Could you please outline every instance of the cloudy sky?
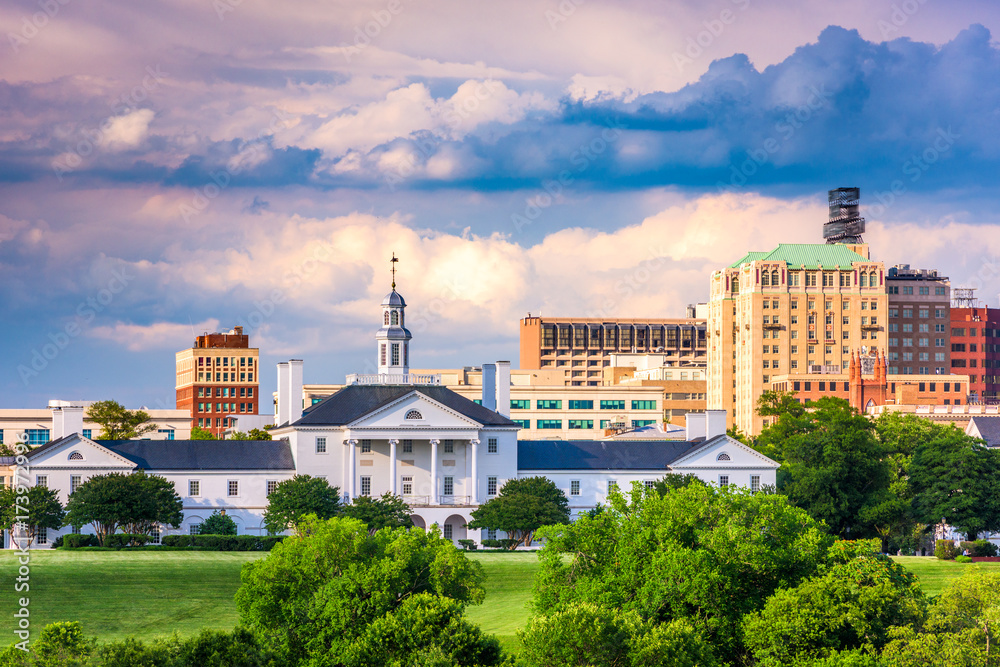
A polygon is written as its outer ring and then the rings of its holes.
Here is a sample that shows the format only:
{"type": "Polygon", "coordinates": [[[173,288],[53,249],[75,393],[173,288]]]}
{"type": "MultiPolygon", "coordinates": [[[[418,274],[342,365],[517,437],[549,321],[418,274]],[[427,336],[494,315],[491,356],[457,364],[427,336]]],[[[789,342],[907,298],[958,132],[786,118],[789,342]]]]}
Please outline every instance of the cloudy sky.
{"type": "Polygon", "coordinates": [[[709,272],[751,249],[767,249],[779,242],[820,242],[828,188],[859,186],[874,257],[944,271],[956,285],[975,286],[988,306],[1000,306],[1000,44],[1000,8],[991,0],[669,0],[344,1],[176,0],[148,3],[66,0],[9,0],[0,9],[0,311],[0,407],[42,407],[49,398],[116,399],[131,406],[174,407],[174,354],[201,333],[243,324],[261,351],[264,387],[273,388],[275,361],[304,358],[306,382],[339,382],[345,373],[371,371],[379,302],[389,288],[388,258],[400,256],[399,291],[406,297],[416,368],[444,368],[517,358],[518,319],[526,314],[681,317],[685,304],[706,300],[709,272]]]}

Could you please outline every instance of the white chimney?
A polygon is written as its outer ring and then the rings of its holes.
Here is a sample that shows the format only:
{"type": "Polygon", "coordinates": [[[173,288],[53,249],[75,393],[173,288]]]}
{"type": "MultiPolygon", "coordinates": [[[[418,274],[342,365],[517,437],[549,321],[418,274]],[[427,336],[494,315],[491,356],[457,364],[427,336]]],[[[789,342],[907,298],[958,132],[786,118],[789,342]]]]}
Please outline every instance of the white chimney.
{"type": "Polygon", "coordinates": [[[277,389],[277,404],[275,414],[275,425],[281,425],[288,423],[289,419],[289,408],[288,404],[289,384],[289,366],[288,362],[281,362],[277,364],[277,374],[278,378],[277,389]]]}
{"type": "Polygon", "coordinates": [[[724,410],[706,410],[706,439],[710,439],[721,435],[725,435],[727,428],[727,412],[724,410]]]}
{"type": "Polygon", "coordinates": [[[511,413],[510,408],[510,394],[511,376],[510,361],[496,361],[497,374],[496,383],[496,411],[503,416],[509,418],[511,413]]]}
{"type": "Polygon", "coordinates": [[[706,413],[689,413],[685,413],[686,425],[686,440],[690,442],[697,438],[705,438],[706,434],[706,413]]]}
{"type": "Polygon", "coordinates": [[[288,405],[288,417],[289,423],[295,422],[302,416],[303,410],[303,360],[291,360],[288,362],[289,372],[289,392],[287,401],[288,405]]]}
{"type": "Polygon", "coordinates": [[[51,439],[56,440],[71,434],[78,433],[82,434],[83,428],[83,416],[84,408],[81,406],[73,406],[64,401],[50,401],[50,408],[52,415],[52,420],[51,439]]]}
{"type": "Polygon", "coordinates": [[[63,409],[62,407],[52,407],[50,408],[52,415],[52,425],[51,440],[57,440],[61,438],[65,435],[65,423],[63,409]]]}
{"type": "Polygon", "coordinates": [[[482,405],[487,408],[495,411],[497,407],[497,402],[496,373],[497,369],[496,364],[483,364],[482,369],[482,405]]]}

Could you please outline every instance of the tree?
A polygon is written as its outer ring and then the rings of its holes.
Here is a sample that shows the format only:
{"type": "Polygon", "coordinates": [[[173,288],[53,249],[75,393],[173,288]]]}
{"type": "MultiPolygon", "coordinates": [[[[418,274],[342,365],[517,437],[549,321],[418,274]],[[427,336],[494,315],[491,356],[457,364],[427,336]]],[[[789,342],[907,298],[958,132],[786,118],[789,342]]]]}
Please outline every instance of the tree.
{"type": "Polygon", "coordinates": [[[149,534],[156,525],[168,525],[177,529],[183,519],[183,504],[172,483],[161,477],[149,475],[141,470],[131,474],[113,473],[93,477],[81,484],[70,497],[67,506],[66,523],[78,528],[91,523],[102,546],[108,535],[114,534],[120,526],[129,534],[149,534]]]}
{"type": "Polygon", "coordinates": [[[512,544],[511,549],[515,549],[520,543],[528,547],[533,540],[536,530],[545,525],[569,523],[568,500],[563,492],[550,480],[544,477],[510,479],[504,484],[497,497],[487,502],[472,512],[473,521],[467,525],[471,528],[485,528],[503,530],[511,540],[518,540],[512,544]]]}
{"type": "Polygon", "coordinates": [[[356,497],[351,504],[343,508],[343,515],[361,521],[367,525],[370,533],[385,528],[408,527],[412,525],[410,508],[401,498],[387,492],[379,498],[374,498],[367,496],[356,497]]]}
{"type": "Polygon", "coordinates": [[[102,428],[97,439],[102,440],[125,440],[135,438],[157,429],[157,425],[150,422],[151,418],[144,410],[130,410],[113,400],[102,400],[94,403],[87,408],[86,416],[89,421],[99,424],[102,428]]]}
{"type": "Polygon", "coordinates": [[[271,435],[265,430],[254,428],[246,432],[236,431],[227,438],[233,440],[269,441],[272,440],[271,435]]]}
{"type": "Polygon", "coordinates": [[[915,515],[922,522],[932,524],[944,522],[965,533],[969,540],[975,540],[979,532],[1000,530],[1000,450],[989,449],[982,443],[952,426],[938,430],[930,440],[920,443],[915,449],[909,471],[915,515]]]}
{"type": "Polygon", "coordinates": [[[29,543],[35,539],[40,528],[57,530],[62,526],[65,515],[65,511],[58,499],[58,491],[39,486],[25,487],[10,486],[0,490],[0,521],[3,529],[8,531],[21,530],[21,535],[26,535],[29,543]]]}
{"type": "Polygon", "coordinates": [[[637,615],[641,621],[653,626],[684,618],[692,623],[722,662],[737,662],[743,655],[741,620],[748,613],[760,609],[771,594],[816,574],[824,563],[832,538],[802,509],[792,506],[784,496],[754,493],[742,488],[721,489],[703,484],[692,484],[660,495],[635,486],[627,495],[613,494],[606,509],[594,518],[579,517],[572,524],[545,527],[537,534],[546,542],[539,555],[541,566],[535,581],[532,609],[545,615],[586,603],[637,615]]]}
{"type": "Polygon", "coordinates": [[[758,665],[765,667],[780,667],[828,658],[841,652],[860,650],[876,654],[888,643],[893,628],[921,624],[926,616],[926,600],[913,574],[887,557],[877,553],[878,540],[864,542],[838,542],[830,553],[831,567],[818,576],[809,579],[792,588],[782,589],[769,598],[762,609],[747,616],[744,622],[746,642],[758,665]]]}
{"type": "MultiPolygon", "coordinates": [[[[463,603],[480,603],[484,596],[482,568],[434,531],[387,529],[369,535],[366,525],[357,520],[339,517],[324,521],[311,517],[299,524],[299,535],[289,537],[273,548],[267,558],[245,564],[241,576],[242,584],[235,597],[242,624],[260,637],[265,647],[284,655],[289,664],[329,665],[328,656],[355,655],[357,645],[408,626],[406,619],[418,619],[424,631],[409,637],[396,637],[392,640],[412,651],[448,646],[447,630],[459,626],[427,618],[442,613],[453,620],[459,610],[406,601],[424,594],[463,603]],[[394,614],[398,624],[384,618],[394,614]]],[[[486,650],[478,652],[478,658],[495,665],[494,654],[486,650]]],[[[475,652],[455,662],[464,665],[477,658],[475,652]]],[[[468,646],[482,647],[482,643],[469,639],[468,646]]],[[[402,649],[390,646],[386,647],[393,654],[402,649]]]]}
{"type": "Polygon", "coordinates": [[[210,431],[196,426],[192,426],[190,440],[215,440],[219,439],[210,431]]]}
{"type": "Polygon", "coordinates": [[[218,535],[237,535],[237,526],[233,519],[225,514],[215,510],[201,525],[198,530],[199,534],[218,535]]]}
{"type": "Polygon", "coordinates": [[[815,518],[826,522],[832,532],[838,536],[859,538],[875,534],[874,528],[861,518],[883,500],[892,480],[888,462],[883,455],[882,447],[875,438],[873,425],[866,417],[859,414],[843,399],[824,397],[813,403],[809,412],[783,394],[771,400],[760,414],[773,414],[772,409],[779,413],[776,423],[765,428],[757,442],[772,452],[783,465],[778,478],[778,491],[815,518]]]}
{"type": "Polygon", "coordinates": [[[325,479],[303,475],[296,475],[291,479],[279,482],[273,492],[268,495],[268,506],[264,513],[264,522],[268,531],[273,534],[281,533],[287,529],[294,529],[305,515],[314,515],[320,519],[328,519],[337,515],[341,509],[340,492],[338,487],[330,487],[325,479]]]}
{"type": "Polygon", "coordinates": [[[663,497],[668,491],[686,487],[691,484],[706,484],[703,480],[696,475],[688,473],[689,474],[667,473],[663,478],[655,481],[652,488],[657,493],[663,497]]]}

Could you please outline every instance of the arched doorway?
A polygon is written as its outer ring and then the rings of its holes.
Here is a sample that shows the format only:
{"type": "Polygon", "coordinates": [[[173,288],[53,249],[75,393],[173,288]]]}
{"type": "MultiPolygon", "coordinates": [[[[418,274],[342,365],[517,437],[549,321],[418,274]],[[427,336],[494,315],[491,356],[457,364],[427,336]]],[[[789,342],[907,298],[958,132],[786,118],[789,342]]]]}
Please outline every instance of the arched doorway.
{"type": "Polygon", "coordinates": [[[426,523],[424,519],[418,515],[414,514],[410,516],[414,528],[418,528],[426,530],[426,523]]]}
{"type": "Polygon", "coordinates": [[[459,540],[467,538],[467,532],[466,519],[460,515],[451,515],[446,520],[442,528],[442,533],[444,537],[450,539],[455,543],[459,540]]]}

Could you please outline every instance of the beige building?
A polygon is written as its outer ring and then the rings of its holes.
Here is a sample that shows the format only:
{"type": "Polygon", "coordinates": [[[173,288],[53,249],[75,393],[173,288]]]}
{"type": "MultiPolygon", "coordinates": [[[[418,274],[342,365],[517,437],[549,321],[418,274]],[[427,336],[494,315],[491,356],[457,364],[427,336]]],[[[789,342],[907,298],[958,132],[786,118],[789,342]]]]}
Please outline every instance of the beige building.
{"type": "Polygon", "coordinates": [[[708,353],[707,408],[727,410],[732,425],[749,434],[759,434],[764,422],[755,413],[757,399],[769,385],[772,376],[811,372],[841,373],[848,366],[852,350],[886,349],[887,300],[884,263],[871,260],[867,244],[781,244],[771,252],[752,252],[711,275],[708,321],[708,353]]]}
{"type": "MultiPolygon", "coordinates": [[[[533,370],[510,370],[510,418],[521,426],[517,439],[574,440],[595,439],[603,437],[607,431],[622,430],[663,422],[664,389],[661,384],[627,384],[607,386],[567,386],[562,383],[561,371],[537,369],[533,370]]],[[[476,402],[482,401],[482,367],[466,367],[461,369],[428,369],[411,371],[413,375],[440,378],[440,384],[476,402]]],[[[303,407],[307,408],[339,390],[345,385],[305,384],[303,388],[303,407]]]]}
{"type": "MultiPolygon", "coordinates": [[[[0,443],[10,446],[22,439],[32,447],[41,446],[51,440],[73,432],[79,432],[86,438],[97,438],[102,427],[86,419],[86,409],[96,401],[76,401],[50,400],[48,408],[40,409],[0,409],[0,443]]],[[[161,440],[182,440],[190,438],[190,416],[183,410],[141,408],[149,414],[157,429],[142,436],[142,439],[161,440]]]]}
{"type": "Polygon", "coordinates": [[[620,353],[610,355],[611,366],[605,368],[604,386],[659,386],[663,393],[663,421],[679,426],[685,425],[685,414],[704,412],[706,405],[707,366],[704,359],[681,362],[663,353],[643,354],[620,353]]]}

